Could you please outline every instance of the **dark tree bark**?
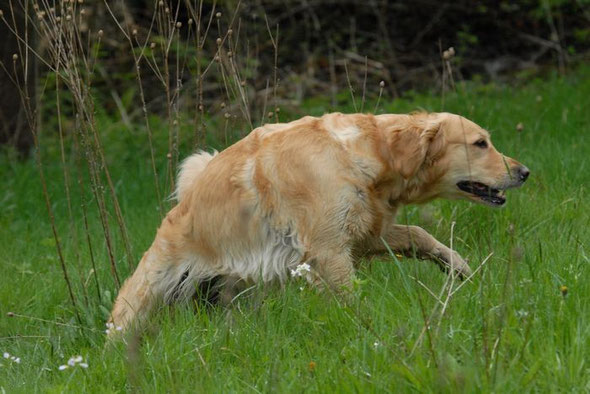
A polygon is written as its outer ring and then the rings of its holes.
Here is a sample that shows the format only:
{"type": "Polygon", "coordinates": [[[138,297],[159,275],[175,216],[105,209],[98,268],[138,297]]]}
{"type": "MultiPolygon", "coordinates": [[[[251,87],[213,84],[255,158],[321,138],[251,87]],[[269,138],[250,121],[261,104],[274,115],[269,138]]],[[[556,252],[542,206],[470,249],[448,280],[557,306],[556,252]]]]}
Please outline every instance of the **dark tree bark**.
{"type": "MultiPolygon", "coordinates": [[[[27,75],[24,75],[23,63],[26,49],[23,44],[19,45],[18,41],[6,24],[0,21],[0,35],[2,42],[0,46],[0,58],[6,70],[0,68],[0,144],[14,146],[23,158],[27,156],[33,144],[33,137],[22,101],[18,86],[14,83],[15,79],[24,90],[26,79],[32,110],[35,103],[35,90],[36,80],[35,76],[36,64],[34,56],[29,52],[28,60],[27,75]],[[13,58],[15,53],[18,57],[16,64],[13,58]]],[[[24,13],[15,7],[16,30],[23,36],[26,27],[24,13]]],[[[30,28],[28,36],[31,46],[33,41],[30,28]]],[[[5,14],[5,20],[12,20],[6,17],[7,10],[3,10],[5,14]]]]}

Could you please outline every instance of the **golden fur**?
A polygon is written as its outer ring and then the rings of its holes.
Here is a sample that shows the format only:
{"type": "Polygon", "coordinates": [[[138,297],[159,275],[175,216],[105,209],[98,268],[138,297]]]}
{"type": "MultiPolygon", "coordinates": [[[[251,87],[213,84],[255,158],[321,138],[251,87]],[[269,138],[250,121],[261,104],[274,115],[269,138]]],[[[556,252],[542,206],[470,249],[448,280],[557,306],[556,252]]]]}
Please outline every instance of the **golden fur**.
{"type": "Polygon", "coordinates": [[[111,322],[124,329],[147,316],[155,304],[190,297],[199,282],[219,276],[248,280],[285,281],[290,270],[305,262],[312,266],[307,278],[311,283],[339,288],[350,286],[354,257],[386,252],[385,241],[392,250],[432,259],[463,276],[469,275],[471,270],[460,256],[419,227],[394,224],[396,212],[404,204],[421,203],[437,198],[463,198],[494,205],[502,204],[504,200],[501,190],[522,185],[528,174],[526,167],[496,151],[489,140],[489,134],[474,123],[460,116],[446,113],[399,115],[333,114],[318,117],[306,117],[286,124],[268,124],[255,129],[245,138],[218,154],[197,153],[184,162],[180,171],[177,194],[178,203],[164,219],[151,246],[143,257],[134,273],[121,288],[111,315],[111,322]]]}

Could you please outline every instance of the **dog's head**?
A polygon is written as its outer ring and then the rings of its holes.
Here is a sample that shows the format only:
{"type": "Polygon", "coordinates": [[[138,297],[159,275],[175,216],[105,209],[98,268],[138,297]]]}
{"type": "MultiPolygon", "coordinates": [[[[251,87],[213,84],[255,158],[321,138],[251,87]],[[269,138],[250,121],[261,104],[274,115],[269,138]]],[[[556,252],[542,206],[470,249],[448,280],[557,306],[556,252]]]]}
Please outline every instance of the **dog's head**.
{"type": "Polygon", "coordinates": [[[454,199],[459,198],[494,206],[502,206],[506,201],[504,190],[521,186],[529,176],[528,168],[511,158],[505,156],[497,151],[491,142],[489,133],[473,122],[463,117],[448,113],[414,114],[410,127],[397,131],[390,147],[393,159],[394,167],[410,184],[414,184],[417,191],[411,200],[419,202],[438,197],[454,199]]]}

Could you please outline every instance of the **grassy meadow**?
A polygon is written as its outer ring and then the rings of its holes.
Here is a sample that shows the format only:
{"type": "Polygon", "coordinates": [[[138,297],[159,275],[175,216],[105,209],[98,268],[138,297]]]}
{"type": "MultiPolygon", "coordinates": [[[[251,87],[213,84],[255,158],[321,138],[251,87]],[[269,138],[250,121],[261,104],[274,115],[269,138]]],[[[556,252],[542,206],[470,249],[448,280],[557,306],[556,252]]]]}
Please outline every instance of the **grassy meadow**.
{"type": "MultiPolygon", "coordinates": [[[[105,337],[105,321],[116,293],[103,232],[91,193],[74,193],[76,162],[68,161],[71,201],[67,199],[58,141],[48,133],[42,138],[44,172],[63,252],[79,314],[77,318],[63,277],[34,159],[19,163],[9,152],[0,156],[0,356],[0,386],[1,393],[64,392],[508,392],[520,391],[561,392],[590,391],[590,259],[590,135],[590,68],[581,68],[564,77],[553,75],[507,86],[475,83],[459,84],[456,93],[438,94],[410,93],[398,100],[382,98],[377,112],[446,111],[462,114],[491,131],[494,144],[499,150],[529,166],[532,175],[522,189],[509,191],[507,205],[499,210],[463,202],[437,201],[421,207],[405,207],[398,221],[422,226],[443,243],[451,245],[476,268],[486,261],[469,283],[452,283],[433,263],[389,256],[362,263],[356,277],[354,302],[346,307],[330,295],[316,291],[300,280],[293,280],[284,288],[259,286],[239,297],[230,309],[198,303],[165,308],[158,312],[145,335],[110,344],[105,337]],[[96,272],[92,268],[81,204],[88,204],[87,220],[96,272]],[[81,355],[88,368],[77,365],[60,370],[72,356],[81,355]]],[[[112,231],[112,244],[120,277],[125,278],[151,243],[161,218],[142,121],[131,129],[97,110],[98,127],[104,135],[105,153],[129,237],[133,262],[126,259],[119,233],[112,231]]],[[[353,105],[346,90],[335,108],[323,97],[306,100],[299,109],[280,112],[281,121],[336,110],[349,113],[362,108],[359,96],[353,105]]],[[[167,138],[166,121],[150,118],[156,146],[167,138]]],[[[164,190],[166,158],[156,160],[164,190]]],[[[222,149],[226,139],[209,137],[209,146],[222,149]]],[[[230,141],[248,131],[230,126],[230,141]]],[[[181,157],[190,154],[189,144],[181,145],[181,157]]],[[[364,111],[374,110],[375,102],[364,104],[364,111]]]]}

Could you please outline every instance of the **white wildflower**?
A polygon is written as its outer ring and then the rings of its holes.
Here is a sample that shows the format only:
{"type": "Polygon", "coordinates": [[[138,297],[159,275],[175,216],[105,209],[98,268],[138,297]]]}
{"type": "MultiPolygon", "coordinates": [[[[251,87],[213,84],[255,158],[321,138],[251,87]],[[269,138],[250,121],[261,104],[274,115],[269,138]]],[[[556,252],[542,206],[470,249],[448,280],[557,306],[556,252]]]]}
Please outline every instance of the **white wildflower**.
{"type": "Polygon", "coordinates": [[[7,352],[4,352],[3,354],[3,358],[8,359],[15,363],[20,364],[21,360],[20,357],[18,357],[11,355],[7,352]]]}
{"type": "Polygon", "coordinates": [[[83,361],[83,357],[79,355],[75,356],[73,356],[69,359],[65,365],[61,365],[57,368],[61,371],[62,371],[69,368],[73,368],[77,365],[83,368],[88,368],[88,363],[84,362],[83,361]]]}
{"type": "Polygon", "coordinates": [[[373,345],[376,349],[377,348],[380,346],[380,343],[376,341],[375,341],[373,345]]]}
{"type": "Polygon", "coordinates": [[[291,270],[291,275],[294,277],[300,277],[304,276],[306,272],[310,272],[312,270],[311,269],[310,265],[306,263],[301,263],[303,264],[298,265],[295,270],[291,270]]]}
{"type": "Polygon", "coordinates": [[[107,330],[106,328],[105,332],[108,336],[114,330],[118,331],[122,331],[122,327],[118,326],[115,326],[114,323],[108,322],[106,324],[107,330]]]}

